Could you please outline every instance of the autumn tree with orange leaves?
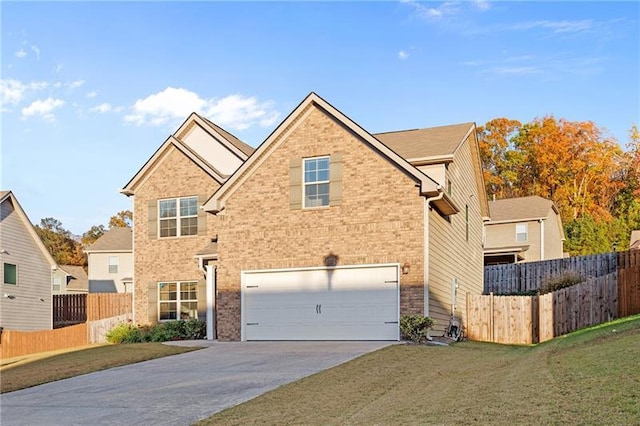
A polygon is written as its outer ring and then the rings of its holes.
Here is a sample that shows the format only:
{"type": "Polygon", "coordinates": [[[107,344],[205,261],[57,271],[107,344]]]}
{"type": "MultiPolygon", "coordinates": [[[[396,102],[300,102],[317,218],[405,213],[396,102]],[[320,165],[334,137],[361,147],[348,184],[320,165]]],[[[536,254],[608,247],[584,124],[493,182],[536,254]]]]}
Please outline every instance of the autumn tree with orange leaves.
{"type": "Polygon", "coordinates": [[[629,152],[623,151],[614,138],[608,136],[592,122],[573,122],[548,116],[525,124],[504,118],[497,118],[478,128],[479,144],[484,170],[485,185],[489,196],[497,199],[535,195],[553,200],[560,210],[567,236],[566,248],[574,254],[585,254],[609,251],[615,241],[622,250],[628,242],[628,233],[637,225],[635,217],[640,210],[640,133],[635,125],[632,131],[629,152]]]}

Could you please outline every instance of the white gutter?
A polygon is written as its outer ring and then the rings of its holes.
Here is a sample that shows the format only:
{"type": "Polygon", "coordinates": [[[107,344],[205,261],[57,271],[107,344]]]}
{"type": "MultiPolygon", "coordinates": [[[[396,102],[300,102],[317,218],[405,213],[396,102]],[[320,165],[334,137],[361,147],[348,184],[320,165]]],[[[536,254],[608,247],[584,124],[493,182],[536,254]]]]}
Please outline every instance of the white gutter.
{"type": "Polygon", "coordinates": [[[423,275],[424,285],[424,316],[429,316],[429,269],[430,262],[429,251],[430,246],[429,241],[430,232],[429,225],[429,206],[431,202],[439,200],[445,196],[443,186],[438,185],[437,188],[439,195],[425,199],[424,208],[424,255],[423,253],[424,261],[423,275]]]}

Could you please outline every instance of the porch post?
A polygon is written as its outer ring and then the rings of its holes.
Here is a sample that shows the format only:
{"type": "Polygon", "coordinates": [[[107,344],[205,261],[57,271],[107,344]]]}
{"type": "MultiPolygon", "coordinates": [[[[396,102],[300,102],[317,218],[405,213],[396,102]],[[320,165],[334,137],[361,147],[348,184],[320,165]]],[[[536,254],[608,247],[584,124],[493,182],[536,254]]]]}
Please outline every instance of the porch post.
{"type": "Polygon", "coordinates": [[[215,277],[216,267],[212,265],[206,265],[206,304],[206,318],[207,340],[213,340],[216,338],[215,333],[215,277]]]}

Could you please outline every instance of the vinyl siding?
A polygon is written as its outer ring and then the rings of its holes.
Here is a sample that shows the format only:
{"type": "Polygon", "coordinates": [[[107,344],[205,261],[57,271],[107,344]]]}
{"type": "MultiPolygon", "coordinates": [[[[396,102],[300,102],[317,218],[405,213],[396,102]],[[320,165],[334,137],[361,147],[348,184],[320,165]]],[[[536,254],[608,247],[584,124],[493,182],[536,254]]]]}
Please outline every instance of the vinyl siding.
{"type": "MultiPolygon", "coordinates": [[[[132,278],[134,272],[133,257],[133,253],[118,252],[116,253],[90,253],[88,256],[88,268],[89,292],[94,293],[112,292],[119,293],[125,293],[125,287],[121,278],[132,278]],[[109,259],[112,255],[118,257],[118,273],[109,273],[109,259]]],[[[127,292],[131,292],[130,284],[128,285],[127,292]]]]}
{"type": "Polygon", "coordinates": [[[430,241],[429,276],[429,316],[436,320],[433,335],[441,334],[448,323],[452,308],[452,295],[451,284],[454,277],[458,280],[457,300],[455,313],[466,325],[466,293],[481,294],[483,289],[483,249],[482,244],[483,222],[479,200],[485,195],[479,193],[473,166],[470,143],[475,143],[471,136],[457,151],[447,171],[447,177],[452,183],[452,198],[461,210],[459,213],[450,216],[449,222],[433,208],[429,214],[430,241]],[[467,242],[466,233],[465,206],[469,206],[469,238],[467,242]]]}
{"type": "Polygon", "coordinates": [[[553,211],[551,211],[545,223],[545,260],[550,259],[563,258],[563,233],[561,227],[561,221],[558,215],[553,211]]]}
{"type": "MultiPolygon", "coordinates": [[[[516,222],[493,224],[486,224],[486,248],[495,248],[519,246],[529,245],[529,249],[523,252],[524,261],[536,261],[540,260],[540,247],[541,243],[540,234],[540,223],[537,221],[525,221],[521,222],[516,222]],[[516,225],[524,223],[528,224],[528,237],[527,241],[516,241],[516,225]]],[[[546,222],[545,227],[549,224],[546,222]]]]}
{"type": "Polygon", "coordinates": [[[11,202],[7,199],[1,206],[0,219],[0,248],[9,252],[0,255],[0,276],[4,277],[4,262],[18,265],[18,285],[7,285],[2,283],[2,295],[7,294],[14,295],[15,299],[0,297],[0,326],[8,330],[23,330],[27,331],[52,329],[52,266],[44,255],[11,202]]]}

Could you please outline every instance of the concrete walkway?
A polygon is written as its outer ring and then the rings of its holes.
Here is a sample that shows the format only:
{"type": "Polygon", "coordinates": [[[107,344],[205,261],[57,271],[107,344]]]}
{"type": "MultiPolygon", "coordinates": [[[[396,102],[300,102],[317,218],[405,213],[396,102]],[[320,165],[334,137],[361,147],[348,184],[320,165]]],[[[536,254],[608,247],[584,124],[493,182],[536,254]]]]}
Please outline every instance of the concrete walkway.
{"type": "Polygon", "coordinates": [[[26,425],[188,425],[222,410],[246,401],[285,384],[334,366],[389,345],[391,342],[235,342],[228,343],[198,341],[179,344],[197,346],[207,345],[206,349],[98,372],[0,395],[0,422],[3,426],[26,425]]]}

